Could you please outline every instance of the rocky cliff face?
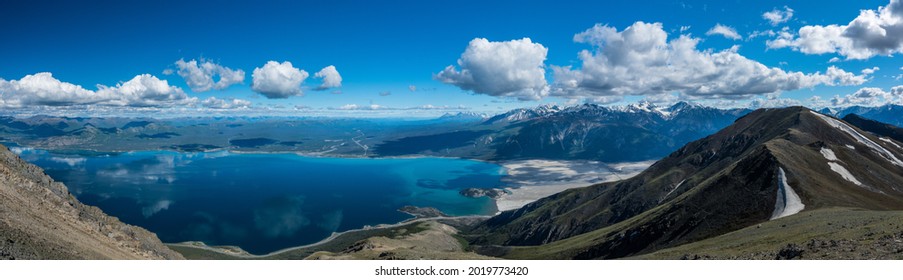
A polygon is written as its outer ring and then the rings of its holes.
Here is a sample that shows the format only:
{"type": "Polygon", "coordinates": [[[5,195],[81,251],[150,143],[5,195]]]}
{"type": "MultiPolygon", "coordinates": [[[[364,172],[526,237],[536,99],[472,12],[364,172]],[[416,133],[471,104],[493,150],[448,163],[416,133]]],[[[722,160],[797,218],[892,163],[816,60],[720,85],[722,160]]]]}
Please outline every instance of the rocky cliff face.
{"type": "Polygon", "coordinates": [[[156,235],[142,228],[121,223],[117,218],[106,215],[99,208],[82,204],[74,197],[62,183],[56,182],[44,173],[42,169],[24,161],[0,144],[0,259],[182,259],[182,256],[163,245],[156,235]]]}

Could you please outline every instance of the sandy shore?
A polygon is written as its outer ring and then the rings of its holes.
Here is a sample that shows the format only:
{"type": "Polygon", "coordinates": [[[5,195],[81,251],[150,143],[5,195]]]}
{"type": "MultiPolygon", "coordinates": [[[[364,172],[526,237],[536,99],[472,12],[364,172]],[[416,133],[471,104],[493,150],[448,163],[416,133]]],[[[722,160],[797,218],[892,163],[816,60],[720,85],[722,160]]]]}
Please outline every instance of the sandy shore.
{"type": "Polygon", "coordinates": [[[503,181],[509,186],[505,188],[511,193],[495,200],[500,212],[519,208],[538,199],[569,189],[583,187],[598,183],[621,180],[633,177],[652,165],[655,161],[630,162],[609,164],[596,161],[580,161],[570,160],[566,161],[546,160],[518,160],[498,163],[504,167],[508,175],[503,181]]]}

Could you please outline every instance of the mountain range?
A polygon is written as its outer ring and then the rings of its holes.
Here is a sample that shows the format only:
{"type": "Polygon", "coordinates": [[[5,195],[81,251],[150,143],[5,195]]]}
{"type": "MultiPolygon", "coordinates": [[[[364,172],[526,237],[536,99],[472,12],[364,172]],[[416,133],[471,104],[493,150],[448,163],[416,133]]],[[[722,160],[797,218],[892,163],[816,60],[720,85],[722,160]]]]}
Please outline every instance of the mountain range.
{"type": "Polygon", "coordinates": [[[899,127],[903,126],[903,106],[894,104],[887,104],[880,106],[873,107],[859,106],[854,106],[838,108],[826,108],[819,110],[820,113],[837,117],[838,118],[843,118],[848,115],[853,114],[869,119],[885,123],[899,127]]]}
{"type": "Polygon", "coordinates": [[[563,108],[551,105],[518,109],[491,117],[460,130],[434,132],[388,140],[374,147],[374,153],[383,156],[416,155],[435,155],[498,160],[541,158],[546,159],[586,159],[610,162],[647,160],[659,158],[690,141],[706,136],[728,125],[739,117],[748,113],[749,109],[719,109],[683,102],[667,107],[659,107],[647,102],[618,107],[610,107],[588,104],[563,108]]]}

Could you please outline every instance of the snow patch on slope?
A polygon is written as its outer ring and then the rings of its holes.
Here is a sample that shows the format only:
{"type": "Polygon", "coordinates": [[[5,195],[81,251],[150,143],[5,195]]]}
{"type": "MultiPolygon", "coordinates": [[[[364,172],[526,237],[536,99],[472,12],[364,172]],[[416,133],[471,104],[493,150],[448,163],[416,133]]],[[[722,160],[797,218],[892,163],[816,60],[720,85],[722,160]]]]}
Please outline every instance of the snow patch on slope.
{"type": "Polygon", "coordinates": [[[668,119],[671,117],[672,112],[667,110],[667,108],[663,108],[659,107],[655,109],[657,112],[663,116],[663,118],[668,119]]]}
{"type": "Polygon", "coordinates": [[[903,147],[902,147],[894,142],[890,139],[886,138],[880,138],[878,139],[887,143],[891,144],[899,149],[903,150],[903,147]]]}
{"type": "Polygon", "coordinates": [[[873,141],[861,134],[853,128],[838,120],[812,111],[811,112],[819,117],[828,124],[838,129],[847,133],[860,143],[870,148],[893,164],[903,167],[903,162],[892,153],[873,141]]]}
{"type": "Polygon", "coordinates": [[[831,149],[822,147],[820,151],[823,156],[829,161],[828,164],[831,170],[840,175],[844,179],[857,185],[857,186],[864,187],[870,189],[863,184],[844,167],[837,162],[842,162],[837,158],[835,153],[831,149]]]}
{"type": "Polygon", "coordinates": [[[675,191],[679,188],[680,188],[682,184],[687,180],[685,179],[681,181],[675,186],[664,196],[660,199],[659,203],[663,202],[666,198],[667,198],[675,191]]]}
{"type": "Polygon", "coordinates": [[[839,161],[834,152],[833,151],[833,150],[826,148],[821,148],[820,152],[827,160],[832,161],[839,161]]]}
{"type": "Polygon", "coordinates": [[[835,162],[828,162],[829,167],[830,165],[831,170],[839,174],[842,178],[855,184],[858,186],[863,186],[863,183],[862,183],[852,175],[849,171],[839,164],[835,162]]]}
{"type": "Polygon", "coordinates": [[[774,211],[770,220],[772,220],[788,216],[798,213],[803,210],[805,206],[799,197],[787,182],[787,178],[783,169],[779,167],[779,170],[777,198],[774,211]]]}

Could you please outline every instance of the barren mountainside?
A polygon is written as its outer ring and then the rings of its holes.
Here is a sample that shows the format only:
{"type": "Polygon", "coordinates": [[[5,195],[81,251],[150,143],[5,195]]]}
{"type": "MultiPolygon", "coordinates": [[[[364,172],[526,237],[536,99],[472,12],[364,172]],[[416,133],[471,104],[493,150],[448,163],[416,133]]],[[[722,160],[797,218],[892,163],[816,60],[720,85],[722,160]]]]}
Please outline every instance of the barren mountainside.
{"type": "Polygon", "coordinates": [[[490,219],[470,232],[472,241],[483,246],[484,253],[503,256],[507,246],[535,246],[535,258],[619,258],[652,252],[713,237],[768,221],[815,209],[838,207],[883,211],[903,209],[903,151],[897,142],[881,140],[840,120],[800,107],[781,109],[761,109],[739,119],[732,125],[711,136],[689,143],[653,165],[642,173],[630,179],[566,191],[537,201],[517,210],[505,212],[490,219]]]}
{"type": "Polygon", "coordinates": [[[44,173],[42,169],[24,161],[0,144],[0,259],[182,259],[182,256],[163,245],[156,235],[142,228],[121,223],[117,218],[106,215],[99,208],[82,204],[74,197],[62,183],[56,182],[44,173]]]}

